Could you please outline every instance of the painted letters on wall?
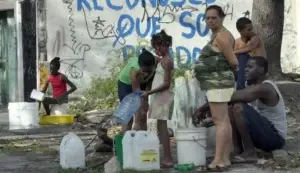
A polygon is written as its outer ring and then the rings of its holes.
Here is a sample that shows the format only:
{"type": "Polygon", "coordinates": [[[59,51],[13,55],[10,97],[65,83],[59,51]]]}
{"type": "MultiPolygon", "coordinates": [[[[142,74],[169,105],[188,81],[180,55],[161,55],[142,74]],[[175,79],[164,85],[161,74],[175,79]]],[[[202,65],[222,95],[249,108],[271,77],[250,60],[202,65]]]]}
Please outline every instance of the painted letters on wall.
{"type": "Polygon", "coordinates": [[[223,24],[238,38],[238,34],[235,27],[235,23],[238,18],[245,16],[249,17],[252,9],[252,0],[142,0],[54,0],[47,0],[47,35],[48,33],[47,45],[48,59],[50,60],[56,56],[60,56],[62,60],[62,71],[81,87],[88,85],[90,76],[105,75],[106,60],[109,58],[115,58],[115,60],[122,60],[134,54],[139,54],[142,47],[149,47],[149,42],[152,34],[159,32],[161,29],[165,29],[167,33],[173,36],[173,46],[170,51],[177,65],[181,64],[185,65],[193,63],[199,55],[203,46],[207,43],[210,38],[210,33],[204,21],[204,13],[207,6],[214,4],[220,5],[224,10],[227,15],[223,24]]]}

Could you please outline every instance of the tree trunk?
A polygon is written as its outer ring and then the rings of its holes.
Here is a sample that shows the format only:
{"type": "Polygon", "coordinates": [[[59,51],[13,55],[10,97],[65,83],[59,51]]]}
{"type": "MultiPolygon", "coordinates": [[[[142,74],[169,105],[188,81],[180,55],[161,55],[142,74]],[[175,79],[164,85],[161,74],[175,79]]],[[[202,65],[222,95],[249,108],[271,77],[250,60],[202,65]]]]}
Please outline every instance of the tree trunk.
{"type": "Polygon", "coordinates": [[[280,60],[281,56],[281,48],[283,32],[284,20],[284,0],[253,0],[252,19],[254,27],[257,32],[262,38],[264,42],[266,50],[268,60],[269,64],[269,77],[274,78],[280,77],[282,73],[280,60]]]}

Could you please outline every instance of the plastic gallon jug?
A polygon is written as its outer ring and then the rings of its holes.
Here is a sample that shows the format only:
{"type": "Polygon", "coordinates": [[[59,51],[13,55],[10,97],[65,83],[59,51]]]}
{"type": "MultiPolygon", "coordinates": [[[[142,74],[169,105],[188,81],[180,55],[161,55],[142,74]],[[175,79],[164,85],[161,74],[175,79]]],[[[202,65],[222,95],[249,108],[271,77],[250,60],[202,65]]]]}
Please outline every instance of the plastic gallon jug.
{"type": "Polygon", "coordinates": [[[30,98],[31,98],[38,101],[43,101],[43,100],[45,96],[46,95],[42,92],[38,91],[35,89],[33,89],[31,93],[30,98]]]}
{"type": "Polygon", "coordinates": [[[84,168],[85,166],[85,148],[84,144],[80,138],[74,133],[69,133],[68,135],[64,136],[61,142],[60,147],[60,164],[63,169],[71,169],[84,168]]]}
{"type": "Polygon", "coordinates": [[[156,134],[157,133],[152,132],[142,131],[127,131],[124,136],[122,141],[123,149],[123,168],[125,169],[129,169],[127,168],[143,171],[155,170],[159,170],[160,168],[159,142],[159,140],[156,134]]]}
{"type": "Polygon", "coordinates": [[[128,123],[133,116],[138,110],[141,104],[141,94],[142,94],[139,90],[138,92],[134,92],[130,94],[127,95],[118,106],[115,112],[114,111],[114,116],[117,123],[126,124],[128,123]]]}

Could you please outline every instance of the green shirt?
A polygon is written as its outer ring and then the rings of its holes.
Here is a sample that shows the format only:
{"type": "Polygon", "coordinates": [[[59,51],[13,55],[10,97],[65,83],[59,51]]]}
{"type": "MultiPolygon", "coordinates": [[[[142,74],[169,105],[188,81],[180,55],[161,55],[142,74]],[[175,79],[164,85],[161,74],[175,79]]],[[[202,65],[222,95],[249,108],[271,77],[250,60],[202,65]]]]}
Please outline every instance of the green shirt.
{"type": "Polygon", "coordinates": [[[138,57],[134,57],[134,58],[129,59],[127,63],[120,73],[119,78],[120,81],[126,84],[131,85],[131,69],[133,68],[137,71],[141,70],[140,69],[140,67],[138,63],[138,57]]]}

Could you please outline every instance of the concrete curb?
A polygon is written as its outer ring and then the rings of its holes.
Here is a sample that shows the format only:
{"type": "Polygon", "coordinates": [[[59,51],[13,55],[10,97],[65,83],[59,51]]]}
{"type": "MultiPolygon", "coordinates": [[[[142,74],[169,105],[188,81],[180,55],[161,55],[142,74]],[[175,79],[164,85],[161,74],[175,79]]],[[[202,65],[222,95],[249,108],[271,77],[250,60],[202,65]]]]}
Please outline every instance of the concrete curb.
{"type": "MultiPolygon", "coordinates": [[[[14,140],[29,139],[33,139],[50,138],[60,138],[68,134],[70,132],[64,132],[61,134],[44,134],[40,135],[42,134],[30,135],[12,135],[14,134],[7,136],[2,136],[1,135],[0,140],[14,140]]],[[[91,135],[95,135],[98,133],[95,131],[93,132],[73,132],[79,136],[86,136],[91,135]]]]}

